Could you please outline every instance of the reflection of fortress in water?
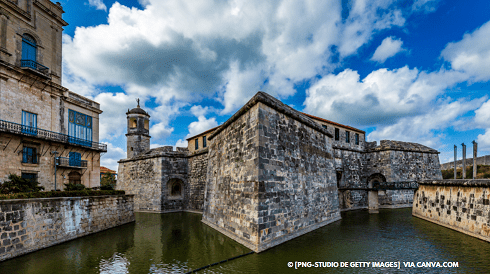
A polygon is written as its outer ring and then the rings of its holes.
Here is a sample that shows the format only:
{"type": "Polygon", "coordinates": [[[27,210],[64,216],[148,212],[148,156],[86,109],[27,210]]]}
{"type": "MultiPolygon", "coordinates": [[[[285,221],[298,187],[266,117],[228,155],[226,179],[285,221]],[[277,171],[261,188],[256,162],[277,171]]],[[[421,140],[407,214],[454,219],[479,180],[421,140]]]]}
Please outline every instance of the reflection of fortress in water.
{"type": "Polygon", "coordinates": [[[442,179],[437,151],[419,144],[384,140],[379,146],[374,142],[365,142],[365,131],[296,111],[266,93],[258,92],[250,101],[222,125],[188,139],[188,148],[178,148],[174,152],[170,146],[150,149],[149,120],[150,116],[139,106],[127,112],[128,122],[127,145],[128,158],[119,161],[119,173],[118,188],[126,190],[128,194],[135,194],[135,210],[164,212],[181,211],[195,211],[203,213],[203,222],[255,251],[259,252],[339,219],[341,210],[369,208],[374,213],[379,208],[387,208],[411,206],[417,179],[442,179]]]}

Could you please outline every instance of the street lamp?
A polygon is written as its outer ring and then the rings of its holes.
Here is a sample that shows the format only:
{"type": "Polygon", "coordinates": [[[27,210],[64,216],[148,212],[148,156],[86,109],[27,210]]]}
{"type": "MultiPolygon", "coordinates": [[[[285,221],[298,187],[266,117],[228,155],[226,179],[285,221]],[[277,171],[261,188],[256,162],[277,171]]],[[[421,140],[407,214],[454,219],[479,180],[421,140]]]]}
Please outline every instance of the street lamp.
{"type": "Polygon", "coordinates": [[[57,191],[57,185],[56,181],[57,183],[56,179],[58,162],[58,158],[57,156],[58,152],[56,151],[54,151],[50,152],[54,155],[55,171],[54,176],[55,174],[55,191],[57,191]]]}

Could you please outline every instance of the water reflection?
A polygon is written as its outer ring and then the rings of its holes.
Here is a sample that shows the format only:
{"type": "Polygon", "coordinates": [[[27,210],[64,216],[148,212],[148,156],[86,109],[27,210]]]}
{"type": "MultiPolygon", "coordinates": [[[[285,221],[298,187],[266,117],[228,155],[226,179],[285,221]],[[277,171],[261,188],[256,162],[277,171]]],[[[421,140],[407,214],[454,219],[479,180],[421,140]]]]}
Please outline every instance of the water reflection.
{"type": "MultiPolygon", "coordinates": [[[[490,273],[490,266],[487,259],[490,254],[490,244],[485,242],[411,216],[411,209],[399,209],[395,210],[381,210],[380,214],[370,215],[365,211],[346,212],[342,214],[343,219],[276,247],[260,254],[254,254],[207,269],[201,273],[321,273],[327,272],[344,273],[490,273]],[[335,262],[379,262],[394,261],[407,262],[444,261],[459,262],[460,267],[456,269],[413,268],[389,269],[358,268],[354,269],[344,268],[329,269],[319,268],[306,268],[295,270],[287,266],[288,261],[335,262]]],[[[175,273],[183,273],[216,262],[249,252],[248,249],[201,223],[201,215],[188,213],[156,214],[136,213],[136,223],[121,226],[0,263],[0,273],[175,273]]]]}

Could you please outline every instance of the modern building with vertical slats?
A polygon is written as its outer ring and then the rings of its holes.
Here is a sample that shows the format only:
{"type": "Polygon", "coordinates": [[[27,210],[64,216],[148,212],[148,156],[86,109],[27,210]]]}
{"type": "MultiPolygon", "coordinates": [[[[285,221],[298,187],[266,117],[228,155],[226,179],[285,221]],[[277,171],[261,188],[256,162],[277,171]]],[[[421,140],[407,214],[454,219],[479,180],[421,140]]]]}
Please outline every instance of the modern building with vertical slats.
{"type": "Polygon", "coordinates": [[[100,185],[100,155],[107,151],[107,145],[99,143],[99,116],[102,112],[99,104],[61,86],[62,67],[62,30],[67,24],[62,18],[63,10],[60,4],[45,0],[26,1],[22,0],[0,1],[0,182],[7,180],[9,174],[16,174],[25,178],[38,180],[47,191],[55,188],[55,164],[57,188],[62,188],[64,183],[81,183],[88,187],[95,187],[100,185]]]}

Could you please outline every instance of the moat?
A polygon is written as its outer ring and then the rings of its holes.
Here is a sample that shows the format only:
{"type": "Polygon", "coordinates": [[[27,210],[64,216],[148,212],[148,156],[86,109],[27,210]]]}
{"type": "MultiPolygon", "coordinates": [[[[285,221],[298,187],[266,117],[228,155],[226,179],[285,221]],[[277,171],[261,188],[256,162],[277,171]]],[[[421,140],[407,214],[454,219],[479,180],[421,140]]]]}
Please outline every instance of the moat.
{"type": "MultiPolygon", "coordinates": [[[[205,269],[199,273],[322,273],[328,272],[348,273],[490,273],[490,265],[487,258],[490,253],[490,244],[480,240],[411,216],[411,208],[380,210],[379,214],[370,214],[363,210],[344,212],[341,220],[275,247],[259,254],[253,254],[205,269]],[[401,268],[339,268],[332,269],[320,268],[289,268],[287,263],[291,261],[322,262],[402,262],[401,268]],[[408,268],[403,266],[403,262],[458,262],[459,268],[408,268]]],[[[168,214],[136,213],[136,222],[111,229],[48,248],[0,263],[0,273],[174,273],[182,273],[249,252],[250,250],[200,222],[202,215],[190,213],[172,213],[168,214]]]]}

